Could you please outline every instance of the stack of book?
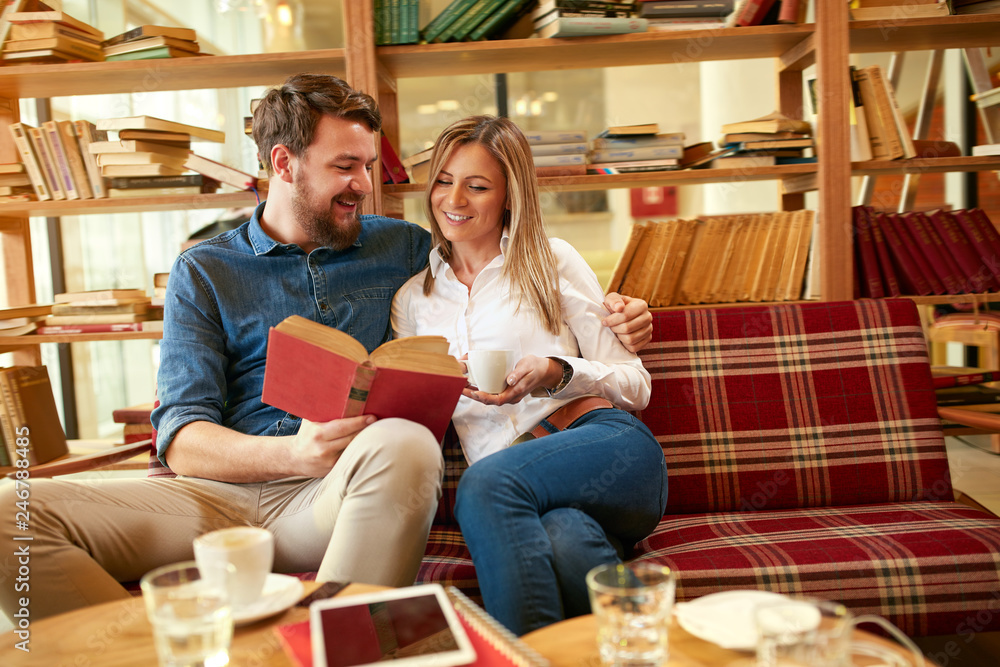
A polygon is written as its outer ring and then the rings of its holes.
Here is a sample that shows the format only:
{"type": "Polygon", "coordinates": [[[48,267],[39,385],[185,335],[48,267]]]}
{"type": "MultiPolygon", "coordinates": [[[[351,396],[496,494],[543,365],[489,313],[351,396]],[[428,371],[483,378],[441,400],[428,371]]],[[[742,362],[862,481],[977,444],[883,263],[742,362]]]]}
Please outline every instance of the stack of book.
{"type": "Polygon", "coordinates": [[[31,201],[36,199],[32,185],[24,164],[20,162],[0,163],[0,202],[17,201],[31,201]]]}
{"type": "Polygon", "coordinates": [[[536,173],[539,177],[574,175],[585,175],[587,170],[587,143],[586,132],[582,130],[531,130],[523,132],[530,146],[536,173]]]}
{"type": "Polygon", "coordinates": [[[534,0],[454,0],[420,31],[420,38],[429,43],[439,43],[453,41],[475,41],[495,38],[502,35],[530,11],[535,4],[534,0]]]}
{"type": "Polygon", "coordinates": [[[418,0],[374,0],[373,8],[375,27],[375,45],[406,44],[418,43],[419,35],[419,5],[418,0]]]}
{"type": "Polygon", "coordinates": [[[153,403],[145,403],[112,410],[113,422],[123,425],[123,444],[129,444],[151,439],[153,432],[150,416],[153,408],[153,403]]]}
{"type": "Polygon", "coordinates": [[[17,306],[0,309],[0,336],[7,337],[25,335],[35,332],[40,323],[51,311],[51,305],[45,304],[34,304],[23,306],[17,306]]]}
{"type": "Polygon", "coordinates": [[[69,120],[57,121],[45,121],[40,128],[23,123],[10,123],[9,128],[36,199],[40,201],[103,198],[106,194],[100,168],[86,148],[98,136],[93,124],[82,120],[73,121],[69,120]]]}
{"type": "Polygon", "coordinates": [[[658,123],[610,127],[599,134],[591,143],[588,171],[592,173],[623,173],[645,171],[657,171],[678,169],[683,158],[685,134],[681,132],[660,133],[658,123]]]}
{"type": "Polygon", "coordinates": [[[410,182],[415,183],[427,183],[429,179],[430,160],[433,152],[433,146],[402,159],[401,163],[408,174],[410,182]]]}
{"type": "Polygon", "coordinates": [[[804,151],[813,147],[811,124],[807,121],[787,118],[778,112],[752,120],[726,124],[721,127],[723,135],[719,142],[720,147],[730,151],[714,159],[711,164],[717,168],[729,168],[764,167],[779,164],[791,164],[803,162],[815,162],[816,157],[804,155],[804,151]]]}
{"type": "Polygon", "coordinates": [[[142,25],[105,40],[102,45],[105,60],[114,61],[184,57],[210,55],[200,52],[195,30],[180,27],[151,25],[142,25]]]}
{"type": "Polygon", "coordinates": [[[635,6],[630,2],[621,2],[592,0],[542,0],[532,14],[535,35],[541,38],[583,36],[645,32],[648,26],[648,19],[632,17],[635,6]]]}
{"type": "Polygon", "coordinates": [[[857,296],[871,298],[911,295],[983,293],[1000,291],[1000,235],[983,209],[937,210],[927,212],[881,213],[866,205],[852,208],[855,240],[855,281],[857,296]]]}
{"type": "Polygon", "coordinates": [[[100,30],[62,11],[42,10],[8,13],[7,20],[10,25],[8,39],[4,42],[2,59],[7,64],[29,63],[60,63],[78,61],[101,61],[105,59],[101,46],[104,35],[100,30]]]}
{"type": "Polygon", "coordinates": [[[146,196],[192,194],[215,191],[220,183],[237,184],[238,189],[246,189],[248,181],[256,185],[256,177],[192,153],[191,144],[198,141],[221,143],[225,138],[225,132],[147,116],[99,119],[95,127],[100,131],[117,133],[116,139],[101,141],[89,147],[90,152],[97,156],[103,175],[114,179],[109,185],[108,196],[146,196]],[[196,175],[186,174],[195,170],[196,175]]]}
{"type": "Polygon", "coordinates": [[[915,18],[946,16],[950,15],[950,2],[945,0],[909,0],[894,2],[888,2],[884,0],[853,0],[850,4],[850,19],[855,20],[867,20],[894,21],[915,18]]]}
{"type": "Polygon", "coordinates": [[[54,460],[68,453],[67,441],[60,420],[46,366],[15,366],[0,369],[0,452],[0,466],[14,465],[18,461],[26,459],[29,465],[36,465],[54,460]]]}
{"type": "Polygon", "coordinates": [[[708,217],[691,220],[673,220],[635,224],[606,289],[646,300],[650,306],[659,307],[683,304],[786,301],[800,298],[810,256],[815,215],[812,210],[708,217]]]}
{"type": "Polygon", "coordinates": [[[152,315],[149,311],[150,299],[142,289],[107,289],[103,290],[72,292],[57,294],[51,307],[51,313],[45,318],[44,325],[37,329],[37,334],[66,334],[156,330],[161,330],[160,326],[144,327],[152,315]]]}
{"type": "Polygon", "coordinates": [[[638,16],[648,20],[648,31],[677,31],[699,29],[718,29],[726,27],[728,18],[732,14],[737,3],[736,0],[642,0],[638,5],[638,16]]]}

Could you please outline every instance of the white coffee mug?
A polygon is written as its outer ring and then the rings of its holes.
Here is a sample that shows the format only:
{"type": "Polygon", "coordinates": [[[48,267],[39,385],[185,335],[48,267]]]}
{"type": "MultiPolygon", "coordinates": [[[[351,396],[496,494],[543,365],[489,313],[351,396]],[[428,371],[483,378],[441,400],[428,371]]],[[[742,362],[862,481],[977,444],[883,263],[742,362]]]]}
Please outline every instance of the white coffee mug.
{"type": "Polygon", "coordinates": [[[507,386],[506,380],[509,373],[513,368],[516,360],[514,351],[505,349],[471,349],[468,354],[467,364],[469,372],[470,382],[483,392],[494,394],[502,392],[507,386]]]}
{"type": "Polygon", "coordinates": [[[203,578],[210,580],[225,579],[233,607],[249,605],[260,597],[267,577],[271,571],[273,562],[273,536],[268,530],[249,526],[222,529],[204,534],[196,538],[193,543],[195,558],[203,578]],[[227,572],[225,567],[227,563],[234,567],[227,572]]]}

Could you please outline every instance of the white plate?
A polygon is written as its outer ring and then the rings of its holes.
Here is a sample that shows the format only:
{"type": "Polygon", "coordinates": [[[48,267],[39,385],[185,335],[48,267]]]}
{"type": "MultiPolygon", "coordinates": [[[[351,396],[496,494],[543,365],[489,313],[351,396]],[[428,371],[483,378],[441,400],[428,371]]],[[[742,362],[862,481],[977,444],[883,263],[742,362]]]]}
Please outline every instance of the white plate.
{"type": "Polygon", "coordinates": [[[674,614],[680,626],[688,632],[697,637],[728,649],[752,651],[756,649],[757,635],[753,612],[756,605],[767,602],[773,602],[788,598],[783,595],[764,591],[748,590],[736,590],[707,595],[688,602],[680,602],[675,605],[674,614]]]}
{"type": "Polygon", "coordinates": [[[300,580],[294,577],[286,575],[271,573],[267,578],[260,598],[251,604],[241,606],[233,608],[234,625],[239,626],[254,622],[277,614],[287,609],[296,603],[302,596],[304,588],[300,580]]]}

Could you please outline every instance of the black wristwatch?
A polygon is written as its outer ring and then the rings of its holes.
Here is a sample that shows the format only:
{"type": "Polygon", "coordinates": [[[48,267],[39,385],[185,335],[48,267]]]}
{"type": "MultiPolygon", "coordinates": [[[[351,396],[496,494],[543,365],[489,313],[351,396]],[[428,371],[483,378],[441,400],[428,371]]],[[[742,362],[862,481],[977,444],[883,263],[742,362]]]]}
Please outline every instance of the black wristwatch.
{"type": "Polygon", "coordinates": [[[554,388],[550,389],[546,388],[545,390],[548,396],[551,397],[564,389],[571,380],[573,376],[573,368],[569,363],[562,359],[557,357],[548,357],[548,358],[558,362],[562,367],[563,371],[561,380],[554,388]]]}

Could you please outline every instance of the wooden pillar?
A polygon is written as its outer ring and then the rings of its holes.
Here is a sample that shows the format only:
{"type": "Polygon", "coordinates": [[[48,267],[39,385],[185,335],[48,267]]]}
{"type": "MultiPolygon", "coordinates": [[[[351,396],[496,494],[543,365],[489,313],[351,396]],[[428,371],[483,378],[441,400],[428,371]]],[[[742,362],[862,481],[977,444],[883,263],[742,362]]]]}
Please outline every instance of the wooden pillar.
{"type": "Polygon", "coordinates": [[[851,225],[851,181],[849,107],[850,100],[848,8],[846,3],[833,1],[815,2],[817,33],[817,94],[819,117],[819,131],[817,136],[819,192],[819,246],[822,259],[820,266],[820,280],[821,298],[826,301],[853,299],[853,241],[851,225]]]}
{"type": "MultiPolygon", "coordinates": [[[[378,78],[375,51],[374,21],[373,2],[350,1],[343,4],[345,35],[346,80],[355,88],[369,94],[379,101],[378,78]]],[[[371,198],[362,207],[362,213],[382,213],[382,171],[380,162],[377,162],[372,172],[373,190],[371,198]]],[[[376,137],[376,147],[381,155],[378,137],[376,137]]]]}

